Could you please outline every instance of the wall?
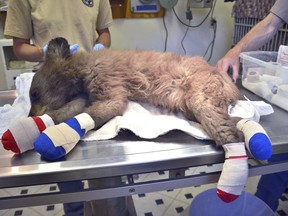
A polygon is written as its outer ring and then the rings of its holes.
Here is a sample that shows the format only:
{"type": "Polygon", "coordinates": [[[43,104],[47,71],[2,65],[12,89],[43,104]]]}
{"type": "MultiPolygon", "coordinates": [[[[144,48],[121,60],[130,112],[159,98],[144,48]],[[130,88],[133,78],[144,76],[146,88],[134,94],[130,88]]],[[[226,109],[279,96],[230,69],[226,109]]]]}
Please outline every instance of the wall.
{"type": "MultiPolygon", "coordinates": [[[[117,48],[126,48],[130,49],[137,48],[142,49],[162,51],[164,50],[165,36],[165,30],[162,18],[152,18],[148,19],[115,19],[113,27],[111,28],[112,38],[112,47],[117,48]]],[[[218,0],[215,7],[214,16],[217,22],[217,26],[216,40],[214,48],[214,52],[210,62],[212,65],[216,65],[217,60],[223,56],[231,46],[232,42],[233,24],[231,13],[233,3],[224,3],[224,0],[218,0]]],[[[210,25],[210,16],[203,24],[203,25],[197,28],[189,28],[187,35],[184,41],[184,46],[188,55],[198,55],[203,56],[207,48],[213,37],[213,29],[210,25]]],[[[172,10],[172,9],[166,11],[165,20],[168,31],[168,40],[167,51],[171,51],[183,54],[184,52],[181,46],[181,41],[185,33],[187,27],[181,24],[176,18],[172,10]]],[[[196,25],[200,23],[208,12],[209,9],[192,8],[193,19],[190,25],[196,25]]],[[[185,0],[178,0],[175,10],[178,16],[183,22],[188,23],[185,16],[187,1],[185,0]]]]}
{"type": "MultiPolygon", "coordinates": [[[[5,73],[3,69],[4,67],[3,68],[4,63],[1,56],[0,57],[0,90],[6,90],[7,88],[6,80],[5,75],[5,73]]],[[[0,38],[1,40],[4,36],[3,33],[3,29],[2,20],[0,20],[0,38]]],[[[3,19],[2,15],[1,17],[0,15],[0,19],[3,19]]]]}
{"type": "MultiPolygon", "coordinates": [[[[110,29],[112,34],[112,48],[123,48],[132,49],[136,48],[141,49],[163,51],[165,42],[165,29],[163,23],[163,17],[159,18],[152,18],[142,19],[138,18],[130,19],[114,19],[114,26],[110,29]]],[[[214,17],[217,22],[217,32],[213,55],[210,61],[210,64],[215,65],[218,59],[224,55],[231,46],[232,41],[233,21],[231,14],[231,10],[233,3],[224,3],[224,0],[217,0],[213,18],[214,17]]],[[[187,35],[184,41],[184,46],[188,55],[198,55],[203,56],[207,48],[213,37],[213,30],[210,26],[210,17],[201,27],[195,28],[189,28],[187,35]]],[[[181,41],[185,33],[186,29],[176,18],[171,8],[170,10],[166,10],[165,21],[168,31],[168,36],[167,51],[172,51],[180,54],[184,53],[181,45],[181,41]]],[[[192,8],[193,19],[190,25],[197,25],[205,16],[208,13],[209,9],[192,8]]],[[[186,10],[187,0],[178,0],[175,10],[181,20],[187,23],[185,12],[186,10]]],[[[0,67],[0,90],[7,89],[6,85],[4,71],[2,71],[2,67],[0,67]]],[[[0,26],[0,38],[3,38],[2,26],[0,26]]],[[[3,63],[0,57],[0,65],[4,64],[3,63]]]]}

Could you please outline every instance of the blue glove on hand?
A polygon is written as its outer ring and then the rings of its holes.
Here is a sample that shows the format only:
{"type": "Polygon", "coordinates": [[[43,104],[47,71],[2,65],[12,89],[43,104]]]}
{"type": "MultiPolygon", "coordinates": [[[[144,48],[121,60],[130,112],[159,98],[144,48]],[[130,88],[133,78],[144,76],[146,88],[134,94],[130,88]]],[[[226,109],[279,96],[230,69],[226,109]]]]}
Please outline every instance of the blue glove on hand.
{"type": "Polygon", "coordinates": [[[106,48],[105,47],[103,44],[99,43],[97,45],[96,43],[92,49],[94,51],[98,51],[106,48]]]}
{"type": "MultiPolygon", "coordinates": [[[[77,52],[79,45],[77,44],[72,44],[74,45],[70,45],[70,53],[73,54],[77,52]]],[[[45,57],[48,49],[48,45],[46,45],[41,49],[43,49],[43,53],[45,57]]]]}
{"type": "Polygon", "coordinates": [[[77,52],[79,45],[77,44],[72,44],[74,45],[70,45],[70,53],[73,54],[77,52]]]}

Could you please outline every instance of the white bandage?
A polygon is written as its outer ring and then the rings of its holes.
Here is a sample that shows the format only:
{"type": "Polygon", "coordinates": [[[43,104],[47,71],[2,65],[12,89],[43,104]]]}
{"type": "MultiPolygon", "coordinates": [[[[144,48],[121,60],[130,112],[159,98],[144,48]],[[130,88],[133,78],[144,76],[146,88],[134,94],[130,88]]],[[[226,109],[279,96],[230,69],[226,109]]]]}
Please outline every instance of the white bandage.
{"type": "Polygon", "coordinates": [[[248,177],[248,168],[247,157],[245,149],[245,143],[232,143],[230,144],[223,145],[225,152],[225,163],[224,161],[222,172],[218,182],[217,189],[217,193],[220,198],[225,202],[231,202],[235,200],[242,192],[247,181],[248,177]]]}

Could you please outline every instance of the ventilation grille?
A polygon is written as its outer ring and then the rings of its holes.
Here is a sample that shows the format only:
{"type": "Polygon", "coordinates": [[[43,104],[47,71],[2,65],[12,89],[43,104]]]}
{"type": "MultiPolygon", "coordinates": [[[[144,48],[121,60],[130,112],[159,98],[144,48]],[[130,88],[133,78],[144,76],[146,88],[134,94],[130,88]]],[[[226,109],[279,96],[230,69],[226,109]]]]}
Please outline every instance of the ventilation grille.
{"type": "MultiPolygon", "coordinates": [[[[253,18],[235,18],[233,41],[233,46],[238,43],[241,38],[255,25],[260,21],[261,21],[261,19],[253,18]]],[[[280,45],[288,45],[288,26],[286,23],[278,32],[273,38],[272,40],[258,50],[269,51],[278,51],[280,45]]]]}

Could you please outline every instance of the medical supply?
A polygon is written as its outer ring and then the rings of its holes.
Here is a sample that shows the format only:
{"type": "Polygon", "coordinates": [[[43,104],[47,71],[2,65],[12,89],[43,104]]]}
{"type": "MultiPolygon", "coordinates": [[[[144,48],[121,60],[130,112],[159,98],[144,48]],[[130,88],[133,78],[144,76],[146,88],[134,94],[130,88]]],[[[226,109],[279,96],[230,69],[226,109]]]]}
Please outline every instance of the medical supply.
{"type": "Polygon", "coordinates": [[[287,56],[282,54],[285,53],[283,47],[278,52],[260,51],[245,52],[240,54],[241,59],[242,63],[242,86],[270,102],[288,111],[288,91],[287,87],[288,81],[288,67],[285,63],[285,58],[287,61],[287,56]]]}

